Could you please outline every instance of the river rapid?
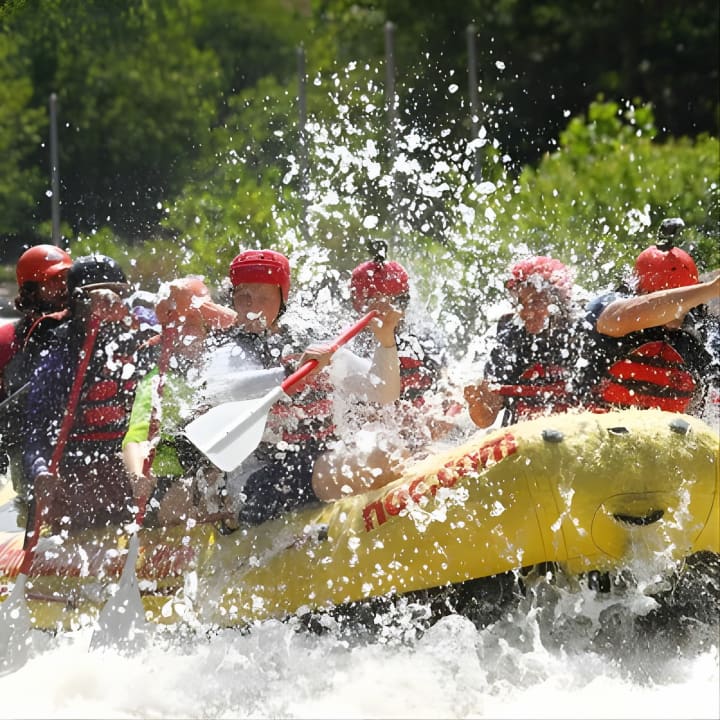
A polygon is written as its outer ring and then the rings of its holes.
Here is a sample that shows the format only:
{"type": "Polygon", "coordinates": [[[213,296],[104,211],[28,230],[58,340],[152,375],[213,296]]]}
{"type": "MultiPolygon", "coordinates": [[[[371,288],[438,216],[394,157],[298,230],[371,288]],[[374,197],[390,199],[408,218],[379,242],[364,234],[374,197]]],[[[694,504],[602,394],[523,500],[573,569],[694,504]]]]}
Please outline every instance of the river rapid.
{"type": "Polygon", "coordinates": [[[720,711],[717,626],[698,625],[679,645],[673,626],[643,634],[632,628],[637,611],[628,606],[614,611],[615,625],[594,648],[588,645],[588,626],[603,602],[582,593],[559,599],[550,613],[547,605],[524,607],[481,629],[464,617],[449,614],[424,632],[417,632],[410,612],[380,622],[381,629],[374,636],[330,630],[321,635],[298,628],[298,622],[264,622],[247,631],[157,633],[143,650],[129,657],[109,650],[89,652],[90,630],[56,636],[34,633],[32,659],[16,673],[0,678],[1,717],[12,718],[646,718],[718,718],[720,711]],[[558,618],[573,618],[557,636],[558,618]],[[587,615],[575,614],[581,605],[587,615]]]}
{"type": "MultiPolygon", "coordinates": [[[[528,593],[487,621],[451,613],[430,624],[425,607],[401,603],[385,612],[366,613],[363,623],[338,625],[330,617],[310,629],[297,617],[285,622],[265,621],[245,630],[218,630],[191,622],[181,628],[151,630],[144,646],[129,656],[114,650],[90,651],[91,627],[57,635],[32,632],[30,660],[14,673],[0,677],[0,718],[720,718],[720,647],[718,605],[662,612],[647,592],[658,579],[652,567],[635,568],[637,582],[610,594],[589,589],[586,584],[540,578],[526,587],[528,593]]],[[[421,316],[450,334],[459,333],[461,344],[478,337],[508,308],[502,304],[488,312],[481,299],[472,302],[483,309],[481,322],[472,327],[444,302],[453,293],[458,297],[465,291],[455,280],[469,273],[461,251],[469,249],[470,231],[459,234],[452,243],[446,270],[437,273],[437,287],[422,290],[427,296],[414,299],[418,318],[421,316]]],[[[332,265],[319,247],[306,246],[296,236],[283,238],[293,261],[304,267],[296,285],[301,287],[332,265]]],[[[337,152],[339,132],[309,128],[316,156],[337,152]]],[[[352,228],[362,227],[371,236],[377,220],[356,206],[350,194],[341,212],[348,217],[355,212],[359,218],[352,228]]],[[[333,165],[341,174],[373,170],[377,157],[342,156],[347,166],[333,165]]],[[[348,319],[348,308],[322,311],[323,294],[313,294],[310,303],[320,317],[348,319]]],[[[473,282],[478,289],[503,287],[499,266],[496,275],[485,275],[485,267],[473,282]]],[[[316,216],[321,218],[328,187],[314,187],[309,191],[316,216]]],[[[455,379],[460,384],[477,376],[477,368],[461,369],[455,379]]],[[[433,173],[422,173],[424,191],[432,198],[433,173]]],[[[471,341],[467,356],[482,357],[486,348],[471,341]]],[[[484,261],[488,265],[494,258],[490,233],[484,261]]],[[[402,245],[391,248],[392,256],[405,261],[402,245]]],[[[704,581],[684,591],[698,597],[704,581]]],[[[438,167],[451,152],[437,151],[438,167]]],[[[492,194],[495,188],[485,182],[479,191],[492,194]]],[[[458,202],[458,214],[462,217],[469,209],[458,202]]],[[[409,132],[407,146],[420,142],[409,132]]],[[[426,154],[436,152],[434,144],[424,147],[426,154]]],[[[528,250],[519,243],[518,255],[528,250]]],[[[414,170],[401,167],[408,177],[414,170]]]]}

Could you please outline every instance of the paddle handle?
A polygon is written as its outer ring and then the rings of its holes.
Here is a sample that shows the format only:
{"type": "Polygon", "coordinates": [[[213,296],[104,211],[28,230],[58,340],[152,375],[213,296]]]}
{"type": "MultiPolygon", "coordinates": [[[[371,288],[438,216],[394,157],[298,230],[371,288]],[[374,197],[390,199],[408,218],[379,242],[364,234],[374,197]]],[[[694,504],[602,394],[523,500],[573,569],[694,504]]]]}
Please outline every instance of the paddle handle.
{"type": "MultiPolygon", "coordinates": [[[[71,388],[56,444],[47,469],[51,474],[55,474],[60,463],[74,420],[74,415],[79,399],[86,372],[91,359],[100,325],[100,319],[93,315],[90,320],[88,330],[82,346],[75,376],[71,388]]],[[[34,488],[34,511],[29,513],[29,521],[32,515],[32,534],[29,538],[26,530],[24,548],[25,555],[20,569],[21,573],[27,575],[30,569],[34,555],[34,549],[39,539],[40,531],[42,523],[43,509],[38,488],[34,488]]]]}
{"type": "MultiPolygon", "coordinates": [[[[372,310],[338,336],[330,347],[330,351],[334,352],[358,334],[378,315],[377,311],[372,310]]],[[[282,390],[286,393],[294,386],[310,374],[318,366],[318,360],[312,359],[307,361],[297,370],[284,380],[281,386],[282,390]]]]}
{"type": "Polygon", "coordinates": [[[27,382],[20,387],[20,388],[10,395],[0,403],[0,412],[4,411],[4,409],[19,399],[31,386],[31,382],[27,380],[27,382]]]}

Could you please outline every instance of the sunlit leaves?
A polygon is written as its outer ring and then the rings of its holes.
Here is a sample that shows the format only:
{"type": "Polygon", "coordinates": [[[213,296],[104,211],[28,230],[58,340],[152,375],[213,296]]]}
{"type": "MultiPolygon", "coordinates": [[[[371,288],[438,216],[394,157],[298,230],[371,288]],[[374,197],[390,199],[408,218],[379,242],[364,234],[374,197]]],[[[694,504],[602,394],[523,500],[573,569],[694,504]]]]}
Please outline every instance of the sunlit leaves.
{"type": "Polygon", "coordinates": [[[27,157],[41,141],[48,113],[44,108],[32,107],[32,85],[27,73],[27,62],[17,52],[17,45],[9,33],[0,32],[0,235],[28,232],[32,226],[37,203],[46,199],[42,194],[42,177],[37,167],[27,167],[27,157]]]}

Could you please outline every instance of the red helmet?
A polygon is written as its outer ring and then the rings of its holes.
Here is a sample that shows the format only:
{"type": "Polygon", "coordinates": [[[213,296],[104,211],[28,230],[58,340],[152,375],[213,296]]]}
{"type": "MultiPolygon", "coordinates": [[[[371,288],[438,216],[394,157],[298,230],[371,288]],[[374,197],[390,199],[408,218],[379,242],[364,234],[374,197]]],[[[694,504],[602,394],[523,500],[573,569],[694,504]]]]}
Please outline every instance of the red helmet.
{"type": "Polygon", "coordinates": [[[563,263],[556,259],[546,256],[536,256],[516,262],[510,269],[510,277],[506,282],[506,287],[511,291],[515,290],[522,284],[533,284],[536,277],[541,284],[555,288],[563,298],[569,298],[571,290],[572,282],[570,271],[563,263]]]}
{"type": "Polygon", "coordinates": [[[243,283],[256,283],[280,286],[283,304],[287,302],[291,281],[290,265],[288,258],[278,252],[270,250],[248,250],[237,255],[230,264],[229,275],[233,287],[243,283]]]}
{"type": "Polygon", "coordinates": [[[55,245],[41,244],[30,248],[21,255],[16,266],[16,274],[18,286],[21,286],[27,282],[44,282],[69,269],[73,263],[69,254],[55,245]]]}
{"type": "Polygon", "coordinates": [[[638,280],[638,292],[645,294],[660,290],[694,285],[699,283],[699,277],[697,267],[691,256],[680,248],[674,247],[668,250],[662,250],[655,246],[651,246],[638,255],[635,265],[635,273],[638,280]]]}
{"type": "Polygon", "coordinates": [[[359,313],[369,300],[381,295],[393,298],[409,294],[409,277],[403,266],[394,261],[381,262],[376,260],[372,260],[361,264],[352,271],[351,278],[351,293],[353,305],[359,313]]]}

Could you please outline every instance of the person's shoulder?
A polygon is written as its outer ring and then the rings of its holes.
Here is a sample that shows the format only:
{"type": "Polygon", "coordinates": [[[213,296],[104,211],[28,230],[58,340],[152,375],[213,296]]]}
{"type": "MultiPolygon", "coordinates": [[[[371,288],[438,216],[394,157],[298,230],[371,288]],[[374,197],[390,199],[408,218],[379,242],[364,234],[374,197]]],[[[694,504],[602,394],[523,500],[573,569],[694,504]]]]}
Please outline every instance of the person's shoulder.
{"type": "Polygon", "coordinates": [[[9,352],[17,343],[17,336],[21,326],[22,320],[16,320],[1,324],[0,327],[0,355],[4,351],[9,352]]]}
{"type": "Polygon", "coordinates": [[[22,319],[17,319],[6,322],[0,325],[0,344],[10,343],[14,340],[15,336],[23,321],[22,319]]]}
{"type": "Polygon", "coordinates": [[[599,294],[589,300],[585,306],[585,311],[584,313],[587,318],[593,318],[597,319],[604,309],[614,301],[631,297],[627,294],[613,290],[599,294]]]}
{"type": "Polygon", "coordinates": [[[518,334],[522,334],[524,327],[520,321],[518,315],[515,313],[510,312],[499,317],[496,324],[496,335],[518,334]]]}

